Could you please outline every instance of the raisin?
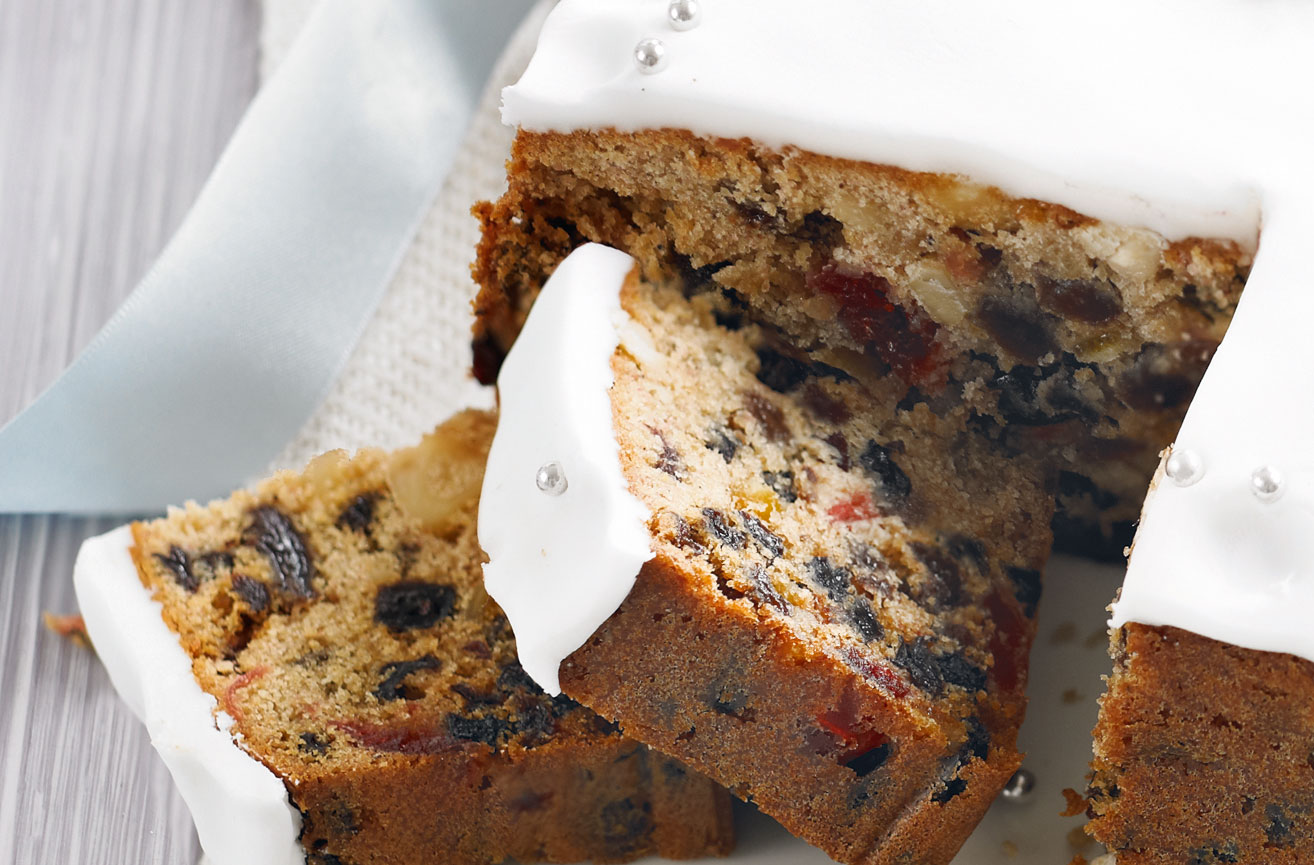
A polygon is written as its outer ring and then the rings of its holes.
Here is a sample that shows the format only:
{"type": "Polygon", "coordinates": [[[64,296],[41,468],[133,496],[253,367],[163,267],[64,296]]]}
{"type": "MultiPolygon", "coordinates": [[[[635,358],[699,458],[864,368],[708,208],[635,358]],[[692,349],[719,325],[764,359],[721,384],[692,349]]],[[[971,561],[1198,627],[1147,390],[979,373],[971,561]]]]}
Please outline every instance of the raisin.
{"type": "Polygon", "coordinates": [[[748,720],[746,709],[749,699],[748,691],[741,687],[728,685],[723,682],[712,689],[710,697],[706,701],[712,710],[718,714],[735,717],[741,720],[748,720]]]}
{"type": "Polygon", "coordinates": [[[842,765],[851,770],[859,777],[864,777],[872,773],[886,763],[892,752],[892,746],[888,741],[844,761],[842,765]]]}
{"type": "Polygon", "coordinates": [[[706,547],[701,543],[688,522],[678,515],[674,515],[675,527],[671,537],[671,543],[696,555],[704,555],[707,551],[706,547]]]}
{"type": "Polygon", "coordinates": [[[551,702],[545,699],[528,699],[520,702],[517,706],[517,716],[510,728],[512,734],[523,737],[522,746],[529,747],[541,743],[550,737],[556,730],[556,717],[553,711],[551,702]]]}
{"type": "Polygon", "coordinates": [[[730,525],[723,513],[711,508],[703,508],[704,528],[723,545],[732,549],[741,549],[745,546],[746,538],[744,532],[730,525]]]}
{"type": "Polygon", "coordinates": [[[756,565],[752,565],[747,570],[747,577],[752,589],[752,593],[758,602],[771,606],[783,615],[790,615],[790,605],[775,588],[764,569],[756,565]]]}
{"type": "Polygon", "coordinates": [[[851,419],[851,413],[847,406],[841,401],[832,397],[816,384],[811,384],[804,389],[802,396],[802,402],[816,417],[831,424],[842,424],[851,419]]]}
{"type": "Polygon", "coordinates": [[[472,372],[478,382],[485,385],[494,385],[505,357],[505,351],[498,346],[491,335],[483,335],[475,339],[472,344],[472,372]]]}
{"type": "Polygon", "coordinates": [[[784,501],[788,503],[797,502],[797,496],[793,472],[788,470],[781,471],[762,471],[763,482],[784,501]]]}
{"type": "Polygon", "coordinates": [[[932,796],[932,801],[941,804],[945,804],[967,790],[967,783],[964,779],[957,777],[953,777],[945,781],[945,786],[932,796]]]}
{"type": "Polygon", "coordinates": [[[1005,568],[1007,575],[1014,587],[1014,595],[1028,618],[1034,617],[1042,592],[1042,582],[1041,573],[1037,570],[1011,566],[1005,568]]]}
{"type": "Polygon", "coordinates": [[[740,511],[739,514],[749,534],[765,553],[774,558],[781,556],[784,550],[784,540],[775,534],[756,516],[746,511],[740,511]]]}
{"type": "Polygon", "coordinates": [[[241,574],[233,574],[231,581],[233,592],[255,613],[262,613],[270,606],[270,594],[267,586],[263,581],[241,574]]]}
{"type": "Polygon", "coordinates": [[[154,553],[154,558],[173,575],[176,582],[185,590],[189,592],[195,592],[199,586],[199,582],[192,570],[191,558],[186,551],[176,546],[172,546],[168,554],[154,553]]]}
{"type": "Polygon", "coordinates": [[[832,600],[839,600],[847,593],[850,583],[851,573],[848,569],[834,565],[828,557],[813,557],[808,564],[809,573],[813,581],[825,589],[832,600]]]}
{"type": "Polygon", "coordinates": [[[759,394],[750,392],[744,395],[744,404],[748,411],[762,426],[765,434],[769,441],[778,443],[787,442],[791,436],[790,431],[783,410],[769,399],[759,394]]]}
{"type": "Polygon", "coordinates": [[[705,446],[709,449],[719,454],[728,465],[733,460],[740,446],[739,440],[723,427],[717,425],[708,430],[705,446]]]}
{"type": "Polygon", "coordinates": [[[493,706],[501,705],[504,701],[504,695],[497,692],[481,691],[466,682],[459,682],[452,685],[450,690],[462,697],[466,710],[478,705],[493,706]]]}
{"type": "Polygon", "coordinates": [[[447,717],[447,726],[449,734],[455,739],[483,743],[495,748],[500,741],[510,733],[510,725],[507,721],[496,718],[470,718],[450,713],[447,717]]]}
{"type": "Polygon", "coordinates": [[[374,519],[376,503],[379,497],[379,493],[367,493],[356,496],[340,513],[335,522],[338,528],[359,532],[364,532],[369,528],[374,519]]]}
{"type": "Polygon", "coordinates": [[[325,754],[329,749],[328,743],[321,739],[319,735],[313,732],[304,732],[299,735],[300,742],[297,747],[302,753],[312,754],[318,756],[325,754]]]}
{"type": "Polygon", "coordinates": [[[397,633],[409,630],[431,627],[439,621],[453,615],[456,603],[456,590],[451,586],[434,584],[416,580],[405,580],[379,587],[376,595],[374,621],[397,633]]]}
{"type": "Polygon", "coordinates": [[[653,830],[650,803],[645,802],[639,807],[629,797],[621,800],[611,802],[603,806],[600,817],[604,843],[609,857],[620,860],[631,858],[638,852],[648,848],[653,830]]]}
{"type": "Polygon", "coordinates": [[[979,323],[1003,350],[1024,362],[1034,364],[1047,355],[1058,355],[1059,347],[1050,325],[1043,313],[1027,304],[995,295],[985,295],[979,303],[976,312],[979,323]]]}
{"type": "Polygon", "coordinates": [[[955,652],[939,656],[935,656],[938,664],[941,678],[947,684],[960,687],[970,692],[985,690],[987,678],[985,671],[969,662],[960,654],[955,652]]]}
{"type": "Polygon", "coordinates": [[[511,661],[500,670],[498,678],[498,687],[505,691],[510,691],[518,689],[527,691],[534,695],[544,693],[532,677],[526,672],[518,661],[511,661]]]}
{"type": "Polygon", "coordinates": [[[245,542],[255,546],[266,558],[279,581],[279,587],[283,594],[298,598],[314,598],[312,583],[314,572],[304,540],[287,516],[273,506],[263,506],[251,511],[252,523],[244,534],[245,542]]]}
{"type": "Polygon", "coordinates": [[[729,200],[731,205],[751,226],[760,227],[772,225],[777,219],[756,203],[734,200],[729,200]]]}
{"type": "Polygon", "coordinates": [[[1147,346],[1137,358],[1132,368],[1119,379],[1119,387],[1122,400],[1130,407],[1139,411],[1151,411],[1176,408],[1187,404],[1193,396],[1203,374],[1217,346],[1211,341],[1195,340],[1172,346],[1154,344],[1147,346]]]}
{"type": "Polygon", "coordinates": [[[668,443],[665,437],[658,433],[661,443],[661,448],[653,467],[665,473],[678,480],[683,480],[685,476],[685,467],[678,451],[668,443]]]}
{"type": "Polygon", "coordinates": [[[918,403],[926,403],[927,399],[918,387],[914,386],[907,390],[905,394],[896,405],[896,411],[903,412],[911,412],[918,403]]]}
{"type": "Polygon", "coordinates": [[[1086,279],[1058,279],[1042,276],[1037,279],[1037,295],[1040,305],[1050,311],[1071,319],[1088,323],[1101,323],[1116,317],[1123,309],[1122,298],[1114,286],[1108,280],[1086,279]]]}
{"type": "Polygon", "coordinates": [[[979,573],[985,573],[988,562],[985,544],[978,540],[964,535],[952,535],[946,540],[945,547],[947,551],[959,561],[969,563],[979,573]]]}
{"type": "Polygon", "coordinates": [[[956,606],[961,602],[962,584],[962,577],[957,561],[938,547],[918,542],[914,542],[911,546],[914,553],[927,569],[927,574],[915,596],[919,603],[931,604],[938,608],[956,606]]]}
{"type": "Polygon", "coordinates": [[[929,640],[923,636],[910,641],[901,641],[893,660],[895,664],[905,670],[914,684],[919,688],[934,696],[939,696],[943,689],[944,683],[939,662],[931,650],[929,640]]]}
{"type": "Polygon", "coordinates": [[[759,359],[759,369],[756,376],[766,386],[779,393],[787,393],[797,387],[810,376],[812,371],[809,364],[769,348],[761,348],[756,351],[759,359]]]}
{"type": "Polygon", "coordinates": [[[1271,804],[1265,807],[1265,815],[1268,821],[1265,827],[1265,832],[1269,844],[1281,848],[1290,846],[1293,842],[1292,833],[1294,822],[1292,818],[1283,807],[1277,804],[1271,804]]]}
{"type": "Polygon", "coordinates": [[[848,439],[841,433],[837,432],[827,435],[823,440],[837,451],[837,464],[840,469],[847,472],[851,468],[851,464],[848,439]]]}
{"type": "Polygon", "coordinates": [[[338,799],[334,799],[324,807],[322,812],[330,832],[335,835],[349,837],[359,834],[361,827],[358,819],[353,809],[347,804],[338,799]]]}
{"type": "Polygon", "coordinates": [[[887,501],[896,505],[906,501],[911,492],[911,483],[908,477],[892,459],[888,448],[878,444],[873,440],[869,440],[859,458],[860,464],[875,477],[879,485],[879,490],[887,501]]]}
{"type": "Polygon", "coordinates": [[[862,596],[856,597],[850,611],[850,617],[855,627],[864,640],[868,642],[882,638],[884,631],[869,600],[862,596]]]}
{"type": "Polygon", "coordinates": [[[441,663],[432,655],[426,655],[413,660],[390,662],[381,666],[379,672],[383,679],[373,693],[381,703],[399,699],[418,699],[422,694],[416,694],[413,689],[405,684],[405,679],[415,671],[439,669],[441,663]]]}

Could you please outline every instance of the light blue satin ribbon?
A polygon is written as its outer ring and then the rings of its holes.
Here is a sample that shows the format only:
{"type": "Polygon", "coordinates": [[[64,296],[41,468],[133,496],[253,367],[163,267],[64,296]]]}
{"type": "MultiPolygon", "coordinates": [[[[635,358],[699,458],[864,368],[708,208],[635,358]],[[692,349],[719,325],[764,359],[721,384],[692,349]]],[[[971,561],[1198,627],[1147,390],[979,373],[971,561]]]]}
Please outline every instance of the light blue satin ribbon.
{"type": "Polygon", "coordinates": [[[278,71],[254,100],[189,214],[150,272],[84,352],[50,388],[0,431],[0,512],[140,512],[226,493],[259,472],[294,435],[318,405],[355,344],[451,165],[486,78],[503,44],[531,4],[526,0],[323,0],[278,71]]]}

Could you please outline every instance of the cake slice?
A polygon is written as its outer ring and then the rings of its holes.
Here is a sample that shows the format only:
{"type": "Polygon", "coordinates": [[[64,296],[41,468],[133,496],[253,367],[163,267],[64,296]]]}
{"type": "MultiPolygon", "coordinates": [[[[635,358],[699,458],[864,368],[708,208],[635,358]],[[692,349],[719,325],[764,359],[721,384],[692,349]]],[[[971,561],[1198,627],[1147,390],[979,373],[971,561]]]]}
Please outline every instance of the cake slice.
{"type": "Polygon", "coordinates": [[[76,584],[88,628],[121,693],[144,719],[192,810],[204,846],[215,865],[301,862],[317,865],[592,861],[623,862],[652,853],[676,859],[725,854],[733,844],[728,795],[708,780],[620,733],[616,727],[570,699],[545,695],[521,669],[507,619],[482,590],[474,518],[494,416],[473,410],[453,417],[412,450],[320,456],[300,474],[285,473],[206,507],[191,505],[94,546],[80,558],[76,584]]]}
{"type": "Polygon", "coordinates": [[[628,255],[593,243],[579,248],[557,266],[503,368],[498,384],[502,414],[485,481],[479,538],[490,556],[485,585],[508,612],[525,669],[550,691],[560,690],[619,723],[628,734],[696,767],[841,862],[948,862],[1020,762],[1015,739],[1024,711],[1026,664],[1054,500],[1044,474],[1033,460],[1001,452],[994,440],[969,429],[962,404],[898,400],[893,377],[830,366],[715,288],[672,275],[658,282],[636,276],[628,255]]]}

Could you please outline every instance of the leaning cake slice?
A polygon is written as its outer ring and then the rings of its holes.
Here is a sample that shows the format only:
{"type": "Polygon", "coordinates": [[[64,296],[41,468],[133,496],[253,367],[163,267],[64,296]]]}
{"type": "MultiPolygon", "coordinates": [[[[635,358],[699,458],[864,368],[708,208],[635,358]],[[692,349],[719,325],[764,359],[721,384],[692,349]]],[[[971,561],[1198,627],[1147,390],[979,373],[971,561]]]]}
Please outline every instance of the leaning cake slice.
{"type": "Polygon", "coordinates": [[[545,695],[521,670],[507,619],[482,590],[474,517],[494,416],[468,411],[452,418],[412,450],[321,456],[299,474],[286,473],[206,507],[191,506],[90,542],[79,558],[76,583],[88,630],[120,693],[141,716],[193,813],[203,845],[215,865],[493,863],[505,860],[624,862],[649,853],[683,859],[728,852],[732,842],[728,796],[711,782],[618,732],[615,727],[570,699],[545,695]]]}
{"type": "Polygon", "coordinates": [[[1052,495],[1035,463],[1002,455],[990,439],[967,432],[925,406],[891,399],[886,378],[854,376],[796,350],[780,332],[701,283],[637,279],[632,257],[591,243],[557,265],[498,378],[502,414],[486,472],[478,534],[489,554],[485,584],[512,620],[523,665],[550,693],[560,690],[620,723],[625,732],[695,766],[841,862],[949,861],[1021,760],[1016,747],[1042,562],[1048,554],[1052,495]]]}

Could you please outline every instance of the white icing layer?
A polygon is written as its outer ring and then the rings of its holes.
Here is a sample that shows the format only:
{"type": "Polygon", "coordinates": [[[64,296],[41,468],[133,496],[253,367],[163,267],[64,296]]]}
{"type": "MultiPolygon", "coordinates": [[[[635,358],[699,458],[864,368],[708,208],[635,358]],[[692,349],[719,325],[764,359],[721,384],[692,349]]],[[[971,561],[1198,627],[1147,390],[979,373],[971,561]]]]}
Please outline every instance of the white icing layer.
{"type": "Polygon", "coordinates": [[[305,854],[298,842],[300,816],[289,803],[284,785],[268,768],[241,749],[227,730],[233,720],[217,709],[217,700],[200,688],[177,636],[162,619],[162,607],[143,586],[129,552],[133,540],[130,527],[125,526],[84,542],[75,563],[74,584],[89,636],[118,693],[148,729],[152,743],[167,766],[192,815],[202,846],[212,865],[304,865],[305,854]]]}
{"type": "Polygon", "coordinates": [[[611,360],[628,317],[620,303],[620,289],[634,265],[632,257],[603,245],[589,244],[574,250],[556,269],[539,295],[498,376],[500,420],[488,459],[478,517],[478,538],[490,561],[484,566],[486,590],[505,612],[514,632],[522,666],[548,694],[560,694],[559,667],[619,606],[629,592],[643,563],[652,557],[647,528],[648,510],[630,493],[621,469],[609,391],[613,383],[611,360]],[[565,490],[556,495],[540,490],[536,480],[540,467],[557,462],[565,476],[565,490]]]}
{"type": "Polygon", "coordinates": [[[1015,0],[973,4],[955,0],[842,0],[806,5],[780,0],[705,0],[700,26],[680,32],[666,22],[667,0],[562,0],[544,26],[537,54],[520,83],[504,91],[504,120],[531,130],[679,128],[921,170],[959,173],[1017,195],[1057,202],[1097,218],[1154,229],[1168,237],[1226,237],[1254,249],[1262,220],[1262,237],[1243,301],[1188,413],[1177,444],[1201,455],[1207,471],[1189,488],[1161,482],[1149,496],[1114,623],[1170,624],[1239,645],[1314,657],[1308,613],[1314,606],[1314,449],[1305,441],[1314,425],[1314,403],[1301,362],[1314,307],[1307,252],[1314,240],[1314,4],[1302,0],[1107,0],[1094,4],[1015,0]],[[1250,473],[1263,464],[1280,470],[1288,487],[1279,501],[1263,504],[1249,492],[1250,473]],[[637,41],[654,35],[665,43],[664,71],[642,75],[632,57],[637,41]]]}

